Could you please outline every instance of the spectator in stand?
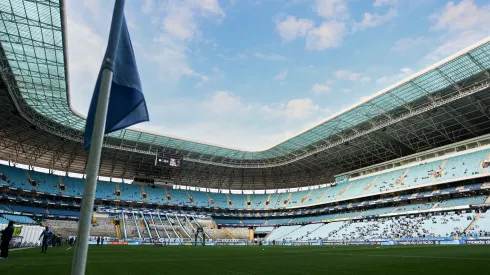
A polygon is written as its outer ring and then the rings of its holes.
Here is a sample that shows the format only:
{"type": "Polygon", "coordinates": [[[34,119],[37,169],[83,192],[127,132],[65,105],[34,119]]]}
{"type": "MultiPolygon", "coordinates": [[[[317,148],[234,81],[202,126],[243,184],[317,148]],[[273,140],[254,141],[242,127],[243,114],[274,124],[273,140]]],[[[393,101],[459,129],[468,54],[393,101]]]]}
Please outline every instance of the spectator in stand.
{"type": "Polygon", "coordinates": [[[1,231],[2,234],[0,248],[0,259],[7,259],[8,257],[9,244],[13,236],[14,230],[14,222],[10,221],[5,229],[1,231]]]}

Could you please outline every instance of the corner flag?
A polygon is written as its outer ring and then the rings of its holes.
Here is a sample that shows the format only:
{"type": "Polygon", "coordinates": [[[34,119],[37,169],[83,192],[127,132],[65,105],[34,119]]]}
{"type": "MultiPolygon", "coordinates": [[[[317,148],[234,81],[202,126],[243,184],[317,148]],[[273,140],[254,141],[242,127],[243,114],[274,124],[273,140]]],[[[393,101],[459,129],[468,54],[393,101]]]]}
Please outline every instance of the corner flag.
{"type": "Polygon", "coordinates": [[[86,175],[77,232],[77,240],[73,257],[71,275],[84,275],[85,271],[88,251],[88,244],[97,183],[104,135],[130,126],[141,122],[149,120],[146,104],[142,91],[138,72],[124,14],[124,0],[116,0],[111,25],[109,39],[104,59],[100,70],[93,95],[85,128],[84,144],[86,149],[90,148],[87,161],[86,175]]]}
{"type": "MultiPolygon", "coordinates": [[[[85,150],[89,149],[91,142],[102,77],[102,71],[107,68],[113,72],[112,82],[111,84],[105,129],[104,134],[110,133],[144,121],[149,121],[149,117],[145,100],[142,91],[141,84],[132,46],[126,22],[123,14],[120,30],[119,39],[116,41],[110,41],[97,80],[90,106],[87,120],[86,121],[84,143],[85,150]],[[111,47],[112,42],[116,45],[111,47]]],[[[110,39],[114,37],[111,33],[110,39]]]]}

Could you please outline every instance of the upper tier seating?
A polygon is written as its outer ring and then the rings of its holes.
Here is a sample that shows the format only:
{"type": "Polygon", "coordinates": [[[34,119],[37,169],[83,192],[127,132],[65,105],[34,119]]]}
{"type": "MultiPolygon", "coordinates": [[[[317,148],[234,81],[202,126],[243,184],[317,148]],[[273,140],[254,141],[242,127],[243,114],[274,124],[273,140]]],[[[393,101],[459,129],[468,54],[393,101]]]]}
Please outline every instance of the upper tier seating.
{"type": "Polygon", "coordinates": [[[480,204],[484,203],[488,196],[482,195],[478,196],[473,196],[450,199],[443,200],[437,207],[438,208],[453,207],[455,206],[466,205],[480,204]]]}
{"type": "Polygon", "coordinates": [[[1,204],[0,205],[0,210],[6,211],[10,211],[5,205],[1,204]]]}
{"type": "Polygon", "coordinates": [[[36,181],[37,183],[37,187],[38,191],[53,194],[61,194],[61,191],[58,186],[59,184],[59,177],[55,175],[51,174],[48,174],[34,171],[29,171],[29,172],[31,179],[36,181]]]}
{"type": "MultiPolygon", "coordinates": [[[[158,187],[154,188],[138,184],[128,184],[103,181],[98,181],[96,199],[136,201],[142,201],[159,204],[187,205],[239,209],[270,209],[305,206],[330,202],[371,195],[382,192],[390,192],[402,189],[419,187],[423,185],[435,184],[442,181],[467,177],[489,172],[487,168],[482,168],[482,162],[489,158],[490,149],[474,149],[465,154],[430,160],[423,163],[416,163],[354,178],[336,185],[308,190],[293,192],[266,194],[235,194],[213,193],[158,187]],[[116,195],[116,189],[121,191],[120,197],[116,195]]],[[[9,186],[23,189],[77,197],[82,196],[84,180],[76,178],[64,177],[16,168],[2,165],[0,170],[10,181],[9,186]],[[28,178],[36,181],[38,186],[33,186],[29,183],[28,178]],[[65,191],[61,188],[60,183],[64,183],[65,191]]],[[[396,212],[402,209],[395,209],[396,212]]]]}
{"type": "Polygon", "coordinates": [[[84,179],[67,177],[62,177],[62,181],[65,186],[64,196],[65,195],[75,197],[81,197],[83,193],[84,183],[84,179]]]}
{"type": "Polygon", "coordinates": [[[428,203],[414,204],[410,204],[396,207],[393,211],[394,212],[404,212],[413,211],[426,210],[432,208],[434,205],[433,201],[428,203]]]}

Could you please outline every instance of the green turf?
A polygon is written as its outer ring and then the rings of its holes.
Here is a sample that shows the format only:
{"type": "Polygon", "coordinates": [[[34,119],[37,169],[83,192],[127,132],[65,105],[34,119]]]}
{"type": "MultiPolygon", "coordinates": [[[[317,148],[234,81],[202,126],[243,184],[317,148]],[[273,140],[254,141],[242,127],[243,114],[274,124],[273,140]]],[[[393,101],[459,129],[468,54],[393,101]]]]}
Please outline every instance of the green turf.
{"type": "MultiPolygon", "coordinates": [[[[438,274],[488,274],[490,267],[490,246],[432,246],[388,247],[361,246],[357,247],[261,247],[256,246],[244,247],[221,246],[217,247],[192,247],[112,246],[97,247],[93,246],[89,250],[87,273],[91,275],[148,274],[297,274],[404,274],[416,275],[427,274],[433,275],[438,274]]],[[[40,248],[12,251],[8,260],[0,260],[0,275],[13,274],[69,274],[73,250],[66,250],[67,247],[49,249],[48,254],[40,254],[40,248]]]]}

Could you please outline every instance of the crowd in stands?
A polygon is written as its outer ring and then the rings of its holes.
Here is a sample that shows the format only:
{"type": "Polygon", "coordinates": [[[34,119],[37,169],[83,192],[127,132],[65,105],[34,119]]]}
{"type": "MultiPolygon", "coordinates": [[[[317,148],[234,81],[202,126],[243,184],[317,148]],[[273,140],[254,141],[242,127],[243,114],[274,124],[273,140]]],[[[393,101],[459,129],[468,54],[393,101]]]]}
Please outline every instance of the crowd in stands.
{"type": "Polygon", "coordinates": [[[466,213],[444,212],[440,213],[432,213],[412,215],[359,220],[354,220],[334,222],[326,224],[315,224],[288,226],[282,226],[276,229],[269,235],[267,240],[285,241],[313,241],[317,240],[334,241],[364,240],[369,241],[384,239],[409,238],[450,237],[454,238],[459,237],[475,237],[490,236],[490,213],[478,213],[474,212],[466,213]]]}
{"type": "MultiPolygon", "coordinates": [[[[372,195],[377,193],[397,191],[401,189],[412,188],[426,184],[433,184],[438,181],[454,179],[486,173],[488,169],[483,165],[488,162],[489,149],[481,149],[460,155],[419,163],[378,172],[370,175],[362,176],[331,186],[308,190],[286,193],[262,194],[237,194],[209,193],[187,190],[173,189],[135,184],[129,184],[99,181],[97,185],[96,198],[102,199],[132,201],[141,201],[159,204],[184,205],[191,205],[203,207],[211,207],[241,209],[270,209],[303,206],[330,202],[355,197],[372,195]]],[[[13,167],[1,165],[0,170],[0,185],[4,185],[52,194],[80,197],[83,192],[83,179],[73,178],[25,170],[13,167]]]]}

